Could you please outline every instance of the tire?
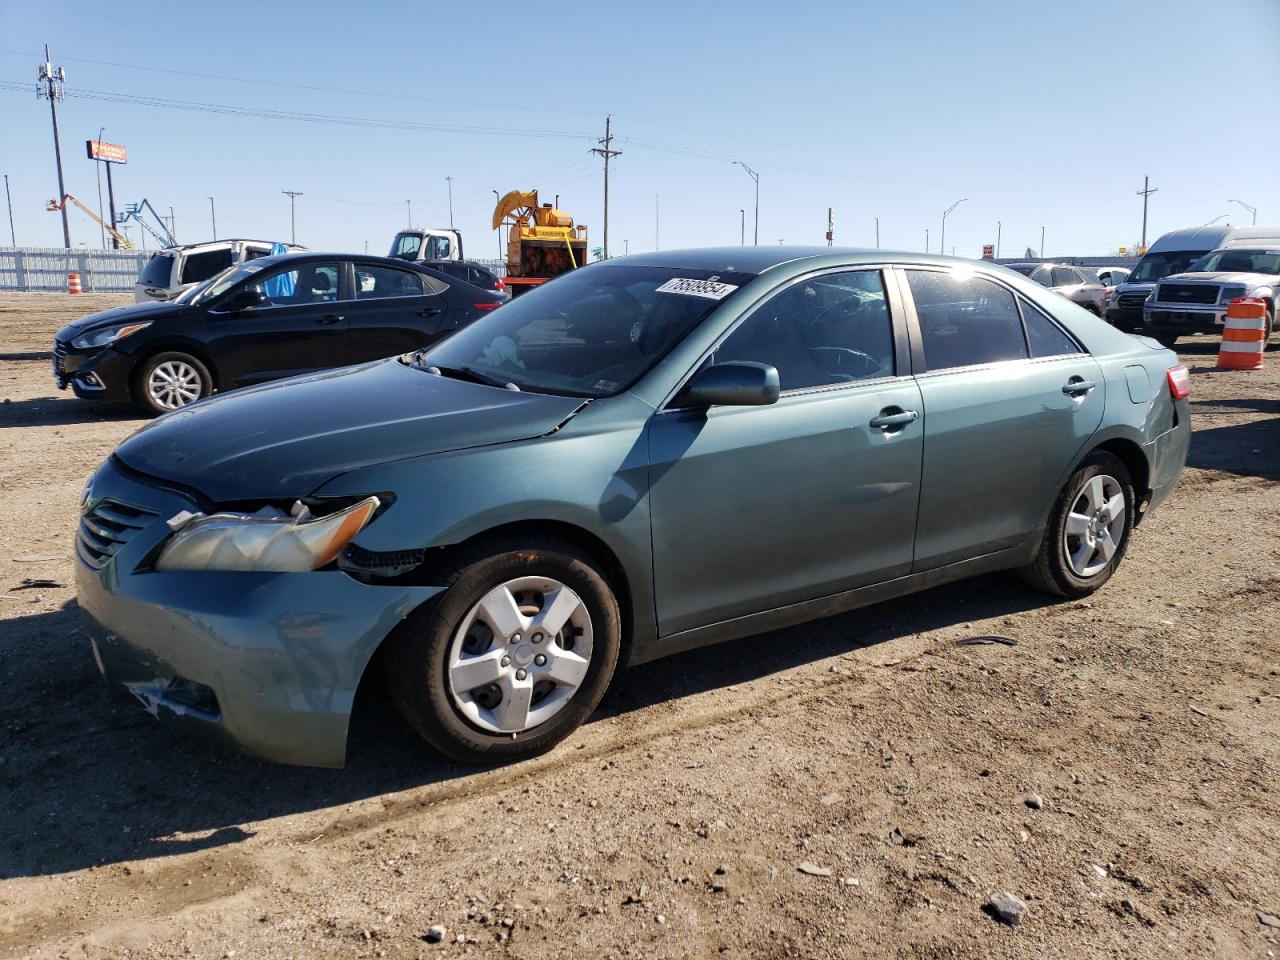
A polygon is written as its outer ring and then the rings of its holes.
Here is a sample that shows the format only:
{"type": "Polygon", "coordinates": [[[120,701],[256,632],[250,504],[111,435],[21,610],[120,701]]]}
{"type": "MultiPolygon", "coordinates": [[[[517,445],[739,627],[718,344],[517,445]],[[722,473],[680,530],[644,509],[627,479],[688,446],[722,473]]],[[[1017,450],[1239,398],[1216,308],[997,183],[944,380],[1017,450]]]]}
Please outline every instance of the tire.
{"type": "Polygon", "coordinates": [[[1275,329],[1275,311],[1274,307],[1269,307],[1266,314],[1266,318],[1264,336],[1264,351],[1276,349],[1277,345],[1272,342],[1273,336],[1275,329]]]}
{"type": "Polygon", "coordinates": [[[1101,320],[1103,317],[1102,311],[1097,306],[1090,304],[1084,308],[1101,320]]]}
{"type": "Polygon", "coordinates": [[[212,391],[212,378],[207,368],[200,360],[189,354],[176,351],[165,351],[145,359],[135,376],[132,393],[136,404],[150,415],[163,414],[187,405],[210,395],[212,391]]]}
{"type": "Polygon", "coordinates": [[[438,752],[463,763],[500,763],[529,758],[547,752],[577,729],[597,707],[615,673],[621,642],[621,618],[615,594],[594,560],[569,542],[540,538],[493,542],[461,558],[442,595],[412,613],[389,638],[385,663],[392,700],[408,723],[438,752]],[[536,628],[547,615],[557,622],[564,615],[563,628],[544,635],[536,628]]]}
{"type": "Polygon", "coordinates": [[[1154,338],[1163,346],[1169,349],[1173,349],[1179,340],[1179,335],[1166,333],[1153,334],[1154,338]]]}
{"type": "Polygon", "coordinates": [[[1055,502],[1035,562],[1017,571],[1027,583],[1047,593],[1070,598],[1079,598],[1094,593],[1111,577],[1126,553],[1135,518],[1135,496],[1129,472],[1120,459],[1104,451],[1094,451],[1074,472],[1055,502]],[[1118,496],[1123,498],[1122,517],[1115,500],[1118,496]],[[1106,507],[1100,518],[1096,516],[1103,503],[1106,507]]]}

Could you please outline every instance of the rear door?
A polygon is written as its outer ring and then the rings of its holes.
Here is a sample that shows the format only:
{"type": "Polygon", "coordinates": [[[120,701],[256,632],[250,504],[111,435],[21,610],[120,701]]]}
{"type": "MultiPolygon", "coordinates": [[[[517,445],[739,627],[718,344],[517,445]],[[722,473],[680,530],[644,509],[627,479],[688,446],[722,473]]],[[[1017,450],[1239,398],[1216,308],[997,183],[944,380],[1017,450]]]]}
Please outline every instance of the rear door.
{"type": "Polygon", "coordinates": [[[345,363],[355,363],[402,354],[428,345],[438,337],[443,329],[449,329],[447,304],[443,295],[444,284],[413,270],[356,261],[353,266],[355,298],[347,311],[349,334],[345,363]]]}
{"type": "Polygon", "coordinates": [[[221,389],[249,384],[343,364],[346,355],[347,323],[345,312],[347,305],[346,264],[340,260],[278,267],[228,292],[206,312],[208,348],[217,369],[221,389]],[[249,289],[261,291],[268,298],[262,306],[233,312],[225,307],[239,293],[249,289]]]}
{"type": "Polygon", "coordinates": [[[993,278],[962,269],[949,270],[920,267],[904,270],[909,297],[908,319],[919,347],[916,357],[924,420],[924,446],[914,570],[922,571],[1018,545],[1034,533],[1057,494],[1063,475],[1100,424],[1105,397],[1101,367],[1048,314],[993,278]]]}

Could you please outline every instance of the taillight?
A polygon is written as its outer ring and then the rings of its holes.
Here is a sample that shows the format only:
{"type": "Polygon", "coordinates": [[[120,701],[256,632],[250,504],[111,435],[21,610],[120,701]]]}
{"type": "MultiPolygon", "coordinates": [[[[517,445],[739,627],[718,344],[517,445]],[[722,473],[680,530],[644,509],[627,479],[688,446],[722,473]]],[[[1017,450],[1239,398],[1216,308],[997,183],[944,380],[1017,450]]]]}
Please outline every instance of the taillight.
{"type": "Polygon", "coordinates": [[[1167,369],[1167,382],[1171,396],[1175,399],[1186,399],[1190,393],[1190,377],[1188,369],[1183,365],[1178,365],[1167,369]]]}
{"type": "Polygon", "coordinates": [[[474,309],[484,312],[488,312],[493,310],[500,306],[500,302],[481,302],[473,304],[474,309]]]}
{"type": "Polygon", "coordinates": [[[496,284],[495,289],[499,291],[505,291],[506,286],[501,278],[496,278],[496,284]]]}

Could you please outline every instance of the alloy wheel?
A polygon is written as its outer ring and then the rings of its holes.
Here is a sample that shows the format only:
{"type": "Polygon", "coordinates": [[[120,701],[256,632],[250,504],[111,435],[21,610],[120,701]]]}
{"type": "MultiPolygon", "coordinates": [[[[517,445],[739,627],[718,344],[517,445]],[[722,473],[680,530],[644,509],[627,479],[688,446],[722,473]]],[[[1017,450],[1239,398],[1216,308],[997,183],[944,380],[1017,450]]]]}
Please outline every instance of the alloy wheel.
{"type": "Polygon", "coordinates": [[[179,360],[167,360],[157,365],[148,376],[147,389],[150,396],[157,406],[169,410],[176,409],[191,403],[200,398],[203,387],[200,372],[189,363],[179,360]]]}
{"type": "Polygon", "coordinates": [[[1101,572],[1112,559],[1123,540],[1127,515],[1124,493],[1119,481],[1109,475],[1099,474],[1090,478],[1078,492],[1070,508],[1063,530],[1063,548],[1066,559],[1072,571],[1081,578],[1090,578],[1101,572]]]}
{"type": "Polygon", "coordinates": [[[516,734],[543,724],[566,707],[585,679],[590,666],[593,642],[591,617],[581,597],[564,583],[549,577],[523,577],[503,582],[489,591],[465,615],[450,641],[446,675],[449,693],[459,712],[475,726],[493,733],[516,734]]]}

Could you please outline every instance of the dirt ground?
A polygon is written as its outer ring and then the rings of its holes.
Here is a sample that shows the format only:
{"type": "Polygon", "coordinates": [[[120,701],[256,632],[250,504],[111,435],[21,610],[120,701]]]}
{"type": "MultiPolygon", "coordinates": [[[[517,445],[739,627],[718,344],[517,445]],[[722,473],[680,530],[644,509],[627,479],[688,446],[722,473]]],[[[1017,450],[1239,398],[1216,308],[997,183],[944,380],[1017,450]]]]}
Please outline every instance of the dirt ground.
{"type": "Polygon", "coordinates": [[[908,957],[1271,957],[1280,950],[1280,411],[1280,352],[1263,372],[1215,373],[1216,346],[1193,342],[1182,354],[1193,372],[1195,434],[1188,468],[1173,498],[1142,524],[1120,573],[1088,602],[1049,602],[1008,575],[986,577],[815,623],[625,671],[591,723],[548,757],[481,772],[441,762],[391,712],[376,682],[362,692],[345,771],[296,770],[219,754],[158,724],[98,676],[75,610],[71,540],[83,480],[140,422],[127,412],[96,408],[53,389],[46,350],[58,324],[110,298],[0,296],[0,811],[0,957],[908,957]],[[982,907],[998,891],[1011,891],[1028,904],[1020,926],[999,924],[982,907]],[[964,638],[995,632],[1017,645],[956,645],[964,638]],[[447,929],[442,943],[426,942],[435,924],[447,929]],[[57,583],[21,589],[27,578],[57,583]]]}

